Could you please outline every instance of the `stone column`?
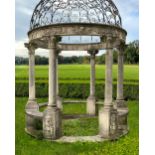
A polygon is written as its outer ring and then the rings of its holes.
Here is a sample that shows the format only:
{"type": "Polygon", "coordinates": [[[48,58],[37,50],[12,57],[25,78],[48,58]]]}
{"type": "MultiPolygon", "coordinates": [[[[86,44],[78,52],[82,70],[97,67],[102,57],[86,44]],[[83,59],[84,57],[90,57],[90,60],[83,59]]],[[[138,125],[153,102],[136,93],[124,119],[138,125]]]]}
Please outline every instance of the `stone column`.
{"type": "Polygon", "coordinates": [[[105,94],[104,107],[102,108],[101,109],[99,113],[99,128],[100,132],[99,134],[104,138],[109,139],[113,139],[114,135],[115,136],[117,128],[117,112],[118,111],[114,110],[113,106],[112,89],[113,84],[112,81],[112,73],[113,55],[113,51],[111,47],[111,39],[109,40],[108,38],[107,43],[107,49],[105,61],[106,63],[105,80],[105,94]]]}
{"type": "Polygon", "coordinates": [[[123,88],[123,81],[124,75],[123,77],[124,73],[124,63],[123,61],[124,57],[123,48],[118,48],[118,67],[117,82],[117,98],[115,104],[116,107],[125,107],[123,106],[127,107],[126,106],[124,103],[123,88]]]}
{"type": "Polygon", "coordinates": [[[113,57],[113,53],[112,49],[108,49],[106,54],[106,58],[105,62],[106,64],[105,79],[105,97],[104,106],[109,108],[110,107],[111,109],[112,103],[112,81],[113,83],[112,76],[112,71],[113,57]]]}
{"type": "Polygon", "coordinates": [[[28,43],[30,44],[25,43],[25,47],[27,47],[29,51],[29,98],[27,103],[26,108],[27,109],[39,110],[39,107],[36,101],[35,86],[35,51],[37,48],[37,46],[33,44],[28,43]]]}
{"type": "Polygon", "coordinates": [[[123,75],[124,71],[123,60],[123,51],[119,50],[121,51],[118,51],[118,74],[117,89],[117,99],[120,100],[124,100],[123,93],[123,75]]]}
{"type": "Polygon", "coordinates": [[[124,61],[123,63],[124,55],[124,46],[120,46],[118,49],[118,68],[117,85],[117,98],[115,102],[114,107],[117,109],[118,113],[118,128],[119,132],[126,132],[128,131],[127,118],[128,114],[128,110],[125,100],[124,102],[123,89],[123,83],[124,67],[124,61]]]}
{"type": "Polygon", "coordinates": [[[92,50],[94,51],[88,51],[88,52],[90,55],[90,67],[91,65],[90,70],[90,95],[87,100],[87,114],[91,115],[95,115],[97,112],[96,105],[95,90],[95,55],[99,52],[96,50],[92,50]]]}
{"type": "Polygon", "coordinates": [[[60,137],[61,135],[61,113],[59,108],[57,108],[56,103],[56,68],[56,37],[50,37],[48,41],[48,45],[50,50],[49,51],[49,96],[47,109],[44,111],[43,116],[43,132],[44,138],[49,139],[56,139],[60,137]]]}
{"type": "Polygon", "coordinates": [[[56,57],[56,74],[57,78],[56,79],[57,89],[56,93],[57,99],[56,97],[57,103],[57,107],[62,111],[63,110],[62,99],[59,95],[59,81],[58,68],[58,56],[61,51],[57,50],[56,57]]]}

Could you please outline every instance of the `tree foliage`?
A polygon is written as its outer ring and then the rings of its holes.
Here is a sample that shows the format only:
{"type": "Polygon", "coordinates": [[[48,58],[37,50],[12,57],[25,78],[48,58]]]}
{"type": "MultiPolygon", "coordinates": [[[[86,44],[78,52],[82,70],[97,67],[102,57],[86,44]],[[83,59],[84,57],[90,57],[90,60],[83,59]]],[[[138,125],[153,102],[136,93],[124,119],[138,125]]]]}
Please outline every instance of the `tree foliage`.
{"type": "Polygon", "coordinates": [[[137,40],[135,41],[131,43],[130,42],[125,51],[125,56],[124,54],[125,59],[125,63],[128,64],[138,64],[139,62],[139,41],[137,40]]]}

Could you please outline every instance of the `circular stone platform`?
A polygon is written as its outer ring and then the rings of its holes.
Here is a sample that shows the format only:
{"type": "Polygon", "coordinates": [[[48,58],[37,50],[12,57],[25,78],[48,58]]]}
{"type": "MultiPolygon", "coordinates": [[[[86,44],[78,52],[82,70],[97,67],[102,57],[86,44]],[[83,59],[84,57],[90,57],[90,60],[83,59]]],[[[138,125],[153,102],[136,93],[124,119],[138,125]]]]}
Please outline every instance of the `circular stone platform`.
{"type": "MultiPolygon", "coordinates": [[[[60,138],[55,140],[47,139],[43,139],[45,140],[56,142],[68,143],[81,142],[102,142],[112,140],[116,140],[123,136],[124,136],[129,132],[127,131],[125,132],[120,135],[118,135],[110,139],[106,139],[101,137],[100,135],[88,136],[63,136],[60,138]]],[[[37,138],[38,139],[40,138],[41,140],[42,138],[39,137],[39,138],[28,131],[29,130],[25,129],[26,133],[27,133],[33,137],[37,138]]]]}

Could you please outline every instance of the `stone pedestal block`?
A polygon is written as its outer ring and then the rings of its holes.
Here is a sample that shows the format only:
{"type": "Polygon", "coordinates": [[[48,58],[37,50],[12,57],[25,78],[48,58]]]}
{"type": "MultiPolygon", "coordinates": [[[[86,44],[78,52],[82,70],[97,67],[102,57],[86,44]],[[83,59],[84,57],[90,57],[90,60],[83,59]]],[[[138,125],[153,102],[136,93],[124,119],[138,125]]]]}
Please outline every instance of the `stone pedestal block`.
{"type": "Polygon", "coordinates": [[[116,137],[117,135],[117,110],[114,109],[109,107],[110,108],[105,108],[105,107],[101,109],[100,108],[99,115],[99,133],[103,138],[108,139],[112,139],[116,137]]]}
{"type": "Polygon", "coordinates": [[[118,108],[117,110],[118,114],[117,121],[118,119],[118,124],[117,122],[118,126],[118,130],[120,134],[128,132],[128,108],[118,108]]]}
{"type": "Polygon", "coordinates": [[[30,132],[34,130],[34,118],[30,115],[26,114],[26,129],[30,131],[30,132]]]}
{"type": "Polygon", "coordinates": [[[34,100],[31,100],[29,99],[25,107],[25,109],[26,113],[29,112],[30,114],[26,114],[26,125],[26,129],[30,131],[30,132],[34,130],[35,130],[34,123],[34,119],[32,115],[29,115],[32,114],[34,112],[40,111],[39,110],[39,106],[34,98],[34,100]]]}
{"type": "Polygon", "coordinates": [[[43,116],[43,134],[45,139],[52,139],[50,140],[59,139],[57,138],[61,137],[61,112],[59,108],[55,107],[48,106],[46,110],[44,111],[43,116]]]}
{"type": "Polygon", "coordinates": [[[87,114],[92,115],[96,115],[97,113],[96,105],[96,101],[95,96],[89,96],[87,100],[87,104],[86,108],[87,110],[87,114]]]}
{"type": "Polygon", "coordinates": [[[114,108],[117,109],[118,115],[117,120],[118,118],[118,129],[119,133],[123,133],[128,131],[128,120],[127,122],[128,115],[128,111],[129,113],[128,108],[126,102],[122,99],[117,99],[114,104],[114,108]]]}
{"type": "Polygon", "coordinates": [[[31,100],[29,99],[26,105],[25,109],[28,110],[35,110],[39,111],[39,106],[34,98],[34,100],[31,100]]]}
{"type": "Polygon", "coordinates": [[[61,97],[59,96],[57,96],[56,100],[57,104],[56,102],[58,108],[62,111],[63,109],[62,101],[63,103],[63,101],[61,97]]]}
{"type": "Polygon", "coordinates": [[[42,113],[36,110],[27,110],[26,113],[26,129],[30,134],[34,135],[38,132],[36,131],[42,131],[42,113]]]}

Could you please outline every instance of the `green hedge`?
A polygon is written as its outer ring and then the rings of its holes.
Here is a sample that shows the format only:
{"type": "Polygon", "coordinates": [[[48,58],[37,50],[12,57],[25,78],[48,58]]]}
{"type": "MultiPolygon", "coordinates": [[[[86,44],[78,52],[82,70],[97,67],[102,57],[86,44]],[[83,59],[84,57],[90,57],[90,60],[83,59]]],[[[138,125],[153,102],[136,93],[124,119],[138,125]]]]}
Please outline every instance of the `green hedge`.
{"type": "MultiPolygon", "coordinates": [[[[80,78],[76,77],[77,78],[73,77],[75,78],[59,78],[59,81],[76,81],[74,80],[78,81],[76,80],[82,81],[86,81],[90,82],[90,78],[84,78],[78,77],[80,78]]],[[[18,81],[23,81],[27,82],[29,80],[28,77],[16,77],[15,80],[18,81]]],[[[46,77],[35,77],[35,80],[38,81],[44,81],[48,82],[48,78],[46,77]]],[[[128,83],[132,82],[137,83],[140,81],[136,79],[124,79],[124,82],[128,82],[128,83]]],[[[102,81],[102,82],[106,80],[103,78],[97,78],[96,81],[102,81]]],[[[113,78],[113,81],[117,82],[117,79],[115,78],[113,78]]]]}
{"type": "MultiPolygon", "coordinates": [[[[59,88],[59,95],[64,98],[73,98],[86,99],[89,95],[89,84],[70,83],[69,84],[65,83],[64,83],[60,83],[59,88]]],[[[124,96],[126,100],[130,99],[131,100],[138,100],[139,98],[139,85],[137,84],[124,84],[124,96]]],[[[28,96],[28,83],[20,83],[16,82],[16,84],[15,93],[16,97],[24,97],[28,96]]],[[[47,97],[48,95],[48,83],[36,83],[36,96],[37,98],[42,97],[47,97]]],[[[104,99],[104,85],[98,84],[96,84],[96,97],[99,99],[104,99]]],[[[116,98],[117,86],[116,84],[113,84],[113,95],[114,99],[116,98]]]]}

